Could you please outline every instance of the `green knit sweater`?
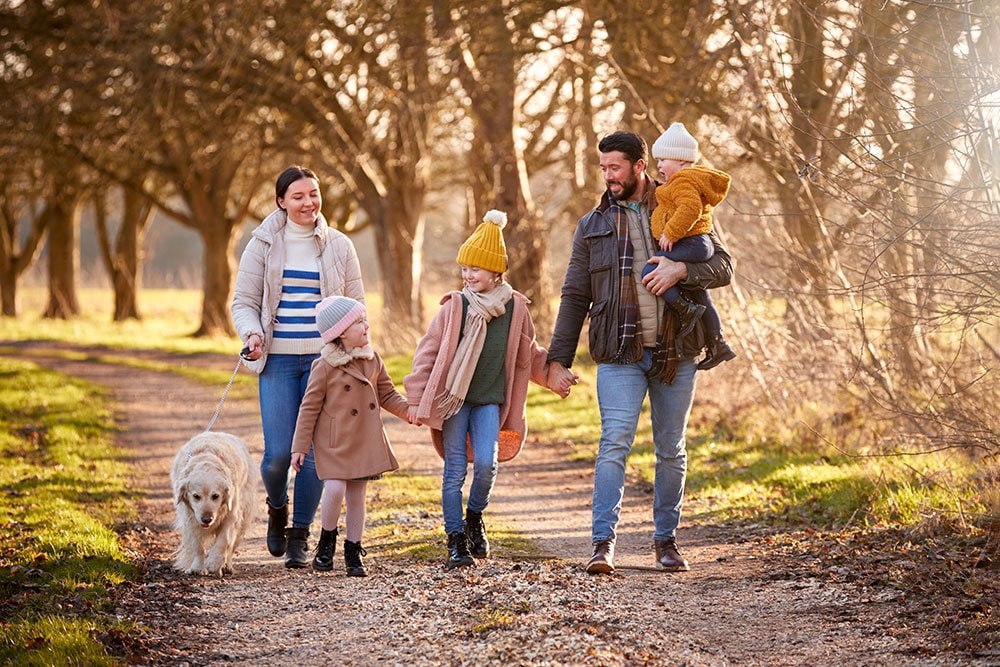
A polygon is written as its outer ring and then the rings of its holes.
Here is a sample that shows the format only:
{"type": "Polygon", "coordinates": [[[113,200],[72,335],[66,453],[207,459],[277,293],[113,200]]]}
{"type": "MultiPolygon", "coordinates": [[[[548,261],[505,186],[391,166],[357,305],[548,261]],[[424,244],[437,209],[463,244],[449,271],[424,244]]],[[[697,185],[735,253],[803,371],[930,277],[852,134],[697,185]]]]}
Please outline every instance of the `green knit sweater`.
{"type": "MultiPolygon", "coordinates": [[[[487,331],[483,347],[464,402],[474,405],[503,404],[505,396],[504,370],[507,344],[512,316],[513,300],[507,302],[504,314],[491,320],[487,325],[487,331]]],[[[469,303],[463,294],[462,300],[463,308],[462,331],[459,337],[464,336],[464,325],[469,303]]]]}

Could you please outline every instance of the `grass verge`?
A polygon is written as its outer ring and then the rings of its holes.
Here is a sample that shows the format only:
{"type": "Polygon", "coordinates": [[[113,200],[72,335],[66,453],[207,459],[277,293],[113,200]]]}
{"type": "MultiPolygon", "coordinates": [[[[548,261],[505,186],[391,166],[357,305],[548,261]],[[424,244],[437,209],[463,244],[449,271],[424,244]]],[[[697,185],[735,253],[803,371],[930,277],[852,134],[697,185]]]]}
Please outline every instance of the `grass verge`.
{"type": "Polygon", "coordinates": [[[37,368],[28,362],[0,358],[0,456],[5,463],[0,468],[0,582],[3,614],[0,623],[0,664],[114,664],[99,637],[129,633],[128,624],[115,620],[111,604],[113,588],[136,574],[112,526],[129,519],[134,511],[133,495],[126,484],[126,469],[112,443],[113,423],[102,393],[92,385],[37,368]]]}

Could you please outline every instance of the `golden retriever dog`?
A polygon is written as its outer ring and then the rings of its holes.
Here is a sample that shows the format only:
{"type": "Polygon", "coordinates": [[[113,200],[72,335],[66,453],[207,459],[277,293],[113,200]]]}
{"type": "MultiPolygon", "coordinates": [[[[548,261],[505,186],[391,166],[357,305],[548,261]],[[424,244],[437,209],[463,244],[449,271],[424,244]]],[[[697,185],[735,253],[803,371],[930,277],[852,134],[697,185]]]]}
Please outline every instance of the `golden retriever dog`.
{"type": "Polygon", "coordinates": [[[191,574],[211,574],[219,576],[233,572],[231,565],[236,550],[253,521],[257,502],[255,465],[244,442],[234,435],[220,432],[204,432],[192,438],[177,452],[172,465],[171,478],[176,515],[174,526],[182,541],[174,555],[174,569],[191,574]]]}

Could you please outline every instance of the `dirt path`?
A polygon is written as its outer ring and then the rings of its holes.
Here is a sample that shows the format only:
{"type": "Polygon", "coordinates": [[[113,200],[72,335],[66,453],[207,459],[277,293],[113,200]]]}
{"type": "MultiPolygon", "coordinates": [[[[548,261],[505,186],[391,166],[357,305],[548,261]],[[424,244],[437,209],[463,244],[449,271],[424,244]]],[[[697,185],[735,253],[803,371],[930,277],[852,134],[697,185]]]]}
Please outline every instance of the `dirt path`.
{"type": "MultiPolygon", "coordinates": [[[[555,559],[521,561],[503,553],[480,567],[446,574],[440,565],[380,558],[378,544],[368,544],[373,576],[349,580],[339,569],[321,576],[309,570],[289,571],[265,553],[263,519],[250,533],[237,562],[235,575],[225,579],[178,577],[169,567],[169,554],[174,545],[168,469],[177,447],[207,425],[223,389],[122,366],[39,357],[25,350],[35,362],[112,388],[123,445],[130,453],[136,487],[146,489],[138,526],[128,533],[145,567],[141,585],[125,594],[119,613],[149,628],[143,652],[132,660],[148,664],[400,664],[654,664],[675,665],[990,664],[947,649],[947,643],[932,631],[900,620],[891,595],[825,571],[811,577],[770,551],[764,536],[720,526],[682,524],[678,539],[693,571],[675,575],[651,572],[651,494],[641,487],[628,487],[620,533],[618,564],[625,566],[614,576],[588,577],[581,568],[589,552],[591,466],[568,462],[561,448],[527,447],[518,459],[502,467],[490,512],[509,521],[555,559]]],[[[426,433],[388,416],[389,433],[404,467],[439,476],[442,464],[426,442],[426,433]]],[[[256,401],[228,399],[216,428],[242,436],[259,459],[262,445],[256,401]]],[[[174,361],[231,370],[234,359],[192,356],[174,361]]]]}

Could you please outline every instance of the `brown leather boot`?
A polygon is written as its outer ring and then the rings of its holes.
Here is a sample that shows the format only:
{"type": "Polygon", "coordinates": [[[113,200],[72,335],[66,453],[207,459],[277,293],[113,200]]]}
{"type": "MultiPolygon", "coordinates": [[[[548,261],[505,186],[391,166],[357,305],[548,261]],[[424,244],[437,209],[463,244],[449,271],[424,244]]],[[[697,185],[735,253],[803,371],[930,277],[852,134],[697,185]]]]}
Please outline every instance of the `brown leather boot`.
{"type": "Polygon", "coordinates": [[[593,555],[587,565],[586,570],[588,574],[609,574],[614,572],[613,557],[614,559],[614,541],[610,540],[599,541],[593,544],[594,549],[593,555]]]}
{"type": "Polygon", "coordinates": [[[673,572],[685,571],[689,571],[690,567],[688,563],[680,554],[678,550],[674,539],[666,540],[655,540],[654,543],[657,565],[661,570],[673,572]]]}

